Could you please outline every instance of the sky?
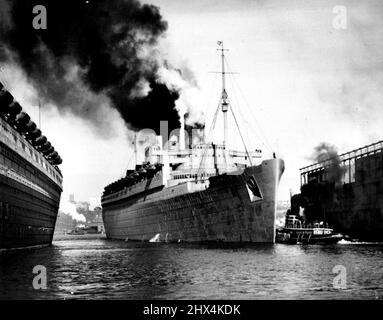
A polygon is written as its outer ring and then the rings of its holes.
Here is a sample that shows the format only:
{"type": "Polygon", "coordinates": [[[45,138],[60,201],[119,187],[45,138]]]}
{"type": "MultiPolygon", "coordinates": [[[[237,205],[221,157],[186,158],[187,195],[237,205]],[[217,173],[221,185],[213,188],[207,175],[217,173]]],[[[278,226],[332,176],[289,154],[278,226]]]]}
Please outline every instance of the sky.
{"type": "Polygon", "coordinates": [[[192,2],[156,0],[151,2],[160,6],[169,24],[167,40],[177,55],[185,56],[200,83],[202,91],[210,86],[211,60],[216,61],[215,68],[219,67],[215,46],[216,40],[222,40],[229,49],[226,56],[232,71],[236,70],[234,92],[228,87],[229,98],[236,90],[240,106],[235,106],[236,110],[242,110],[255,134],[251,136],[263,150],[266,158],[272,150],[285,160],[286,169],[281,181],[279,199],[288,199],[290,189],[295,193],[300,191],[299,168],[312,163],[313,148],[324,141],[336,146],[341,153],[378,141],[382,139],[383,111],[383,1],[279,1],[252,1],[248,0],[234,1],[229,0],[213,1],[198,0],[192,2]],[[347,29],[335,29],[333,22],[337,15],[333,11],[338,4],[346,7],[347,29]]]}
{"type": "MultiPolygon", "coordinates": [[[[299,168],[310,164],[314,147],[323,142],[334,144],[341,153],[378,141],[382,139],[383,115],[382,107],[383,97],[383,1],[305,1],[197,0],[191,1],[169,0],[151,0],[144,2],[157,5],[168,24],[168,29],[160,43],[161,53],[171,61],[182,61],[193,73],[198,84],[199,102],[206,114],[206,123],[210,121],[219,97],[220,87],[219,75],[210,72],[219,70],[219,56],[216,50],[217,40],[221,40],[229,50],[226,54],[229,69],[238,73],[228,77],[228,93],[242,130],[251,148],[262,148],[266,159],[274,152],[285,161],[286,169],[281,181],[279,199],[288,200],[290,189],[294,193],[299,192],[299,168]],[[346,8],[347,25],[345,29],[336,29],[333,22],[337,15],[333,10],[339,4],[346,8]]],[[[98,116],[108,117],[113,126],[113,133],[106,139],[101,137],[97,127],[90,126],[82,119],[57,111],[54,106],[44,105],[42,109],[41,128],[64,160],[61,166],[64,177],[64,200],[73,192],[77,200],[88,200],[92,197],[100,196],[105,185],[124,175],[125,171],[133,165],[133,148],[127,137],[131,135],[116,111],[107,110],[98,116]]],[[[38,98],[29,85],[24,74],[15,66],[2,66],[1,78],[33,119],[38,119],[38,98]]],[[[233,132],[232,145],[237,142],[233,132]]],[[[234,130],[232,120],[229,127],[234,130]]]]}

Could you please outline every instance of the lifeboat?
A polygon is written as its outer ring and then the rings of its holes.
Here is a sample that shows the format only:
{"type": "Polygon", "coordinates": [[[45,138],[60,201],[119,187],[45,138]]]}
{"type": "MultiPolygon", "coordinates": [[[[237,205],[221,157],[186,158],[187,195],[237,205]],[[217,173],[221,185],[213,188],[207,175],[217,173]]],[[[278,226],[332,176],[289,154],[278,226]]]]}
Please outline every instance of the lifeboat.
{"type": "Polygon", "coordinates": [[[138,170],[139,176],[140,174],[140,179],[146,179],[147,177],[147,171],[142,167],[138,170]]]}
{"type": "Polygon", "coordinates": [[[126,176],[128,176],[135,171],[133,170],[128,169],[126,172],[126,176]]]}
{"type": "Polygon", "coordinates": [[[128,177],[131,179],[132,183],[132,184],[139,180],[140,175],[137,171],[133,171],[135,172],[131,173],[128,177]]]}
{"type": "MultiPolygon", "coordinates": [[[[54,151],[54,147],[50,145],[50,147],[46,149],[42,150],[42,152],[45,156],[49,156],[49,154],[50,154],[54,151]]],[[[50,144],[49,141],[48,143],[50,144]]]]}
{"type": "Polygon", "coordinates": [[[125,178],[127,182],[128,186],[132,185],[133,181],[134,183],[134,178],[133,177],[129,175],[130,176],[128,176],[125,178]]]}
{"type": "Polygon", "coordinates": [[[28,133],[33,132],[37,127],[37,126],[34,122],[30,120],[26,125],[25,128],[28,133]]]}
{"type": "Polygon", "coordinates": [[[36,128],[37,130],[37,125],[31,120],[29,120],[26,124],[25,122],[27,118],[24,118],[26,119],[21,121],[17,120],[17,126],[16,124],[18,131],[20,131],[22,133],[28,133],[33,132],[36,128]]]}
{"type": "Polygon", "coordinates": [[[47,141],[43,143],[41,147],[41,150],[45,150],[51,147],[51,143],[48,141],[47,141]]]}
{"type": "Polygon", "coordinates": [[[150,165],[152,164],[149,165],[145,168],[149,173],[152,172],[156,171],[156,169],[155,165],[150,165]]]}
{"type": "Polygon", "coordinates": [[[16,126],[19,131],[25,132],[25,128],[26,126],[30,121],[31,120],[29,115],[23,111],[19,113],[16,118],[16,126]]]}
{"type": "Polygon", "coordinates": [[[22,111],[22,108],[18,102],[14,101],[8,106],[7,111],[10,117],[14,120],[18,114],[22,111]]]}
{"type": "Polygon", "coordinates": [[[36,145],[36,141],[40,136],[41,138],[41,134],[42,134],[40,129],[36,129],[34,130],[28,134],[28,135],[31,140],[33,145],[36,145]]]}
{"type": "Polygon", "coordinates": [[[163,164],[159,163],[157,163],[153,166],[155,166],[155,173],[156,173],[160,171],[161,171],[161,170],[163,166],[163,164]]]}
{"type": "Polygon", "coordinates": [[[136,171],[135,171],[130,175],[134,177],[134,178],[138,178],[139,177],[139,173],[136,171]]]}
{"type": "Polygon", "coordinates": [[[54,165],[57,165],[62,163],[62,159],[61,158],[55,150],[53,153],[52,153],[48,156],[49,160],[50,163],[54,165]]]}
{"type": "Polygon", "coordinates": [[[58,165],[62,163],[62,160],[60,156],[58,154],[57,156],[49,160],[51,164],[56,165],[58,165]]]}
{"type": "Polygon", "coordinates": [[[1,90],[0,93],[0,111],[3,113],[7,113],[8,106],[12,103],[14,99],[12,95],[7,91],[1,90]]]}
{"type": "Polygon", "coordinates": [[[55,166],[56,165],[58,165],[62,164],[62,159],[59,155],[54,161],[55,166]]]}
{"type": "Polygon", "coordinates": [[[14,99],[12,95],[7,91],[1,90],[0,93],[0,113],[2,114],[6,114],[8,119],[11,120],[15,120],[16,116],[22,111],[22,108],[18,102],[14,101],[14,99]]]}
{"type": "Polygon", "coordinates": [[[147,172],[144,168],[140,168],[138,171],[139,174],[141,175],[145,175],[147,172]]]}
{"type": "Polygon", "coordinates": [[[40,147],[40,151],[45,155],[49,155],[50,153],[54,151],[52,146],[50,142],[48,141],[46,142],[40,147]]]}
{"type": "Polygon", "coordinates": [[[130,186],[131,181],[130,180],[128,177],[124,177],[122,180],[123,182],[123,186],[124,188],[130,186]]]}
{"type": "Polygon", "coordinates": [[[58,155],[57,151],[54,151],[47,156],[47,157],[51,159],[54,159],[59,156],[58,155]]]}
{"type": "Polygon", "coordinates": [[[35,143],[37,146],[41,146],[45,144],[47,142],[47,138],[44,136],[43,135],[39,136],[37,139],[36,137],[35,143]]]}
{"type": "Polygon", "coordinates": [[[145,169],[147,172],[148,177],[152,178],[155,175],[156,171],[156,167],[154,165],[150,165],[150,163],[145,169]]]}
{"type": "Polygon", "coordinates": [[[117,181],[119,182],[118,183],[117,188],[118,190],[122,190],[124,187],[124,181],[125,180],[121,179],[117,181]]]}

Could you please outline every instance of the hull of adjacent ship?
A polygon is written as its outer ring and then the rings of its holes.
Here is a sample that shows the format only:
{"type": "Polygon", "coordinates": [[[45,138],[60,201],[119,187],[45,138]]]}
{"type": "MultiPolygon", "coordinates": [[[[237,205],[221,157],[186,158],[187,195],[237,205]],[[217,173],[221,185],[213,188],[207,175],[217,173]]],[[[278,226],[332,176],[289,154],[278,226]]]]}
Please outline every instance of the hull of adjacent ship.
{"type": "Polygon", "coordinates": [[[32,164],[5,145],[1,142],[0,171],[0,252],[17,249],[46,246],[51,244],[59,206],[61,190],[56,184],[40,171],[36,170],[32,164]]]}
{"type": "MultiPolygon", "coordinates": [[[[383,150],[378,142],[377,147],[367,148],[368,152],[364,153],[353,158],[353,151],[347,158],[348,163],[344,166],[345,181],[335,187],[322,188],[320,192],[313,188],[314,192],[303,194],[311,205],[306,209],[307,213],[306,216],[312,220],[317,219],[322,220],[323,218],[334,227],[335,231],[356,239],[364,241],[383,241],[383,150]],[[318,194],[325,193],[325,199],[318,198],[318,194]]],[[[321,171],[311,172],[308,174],[317,177],[321,171]]]]}
{"type": "MultiPolygon", "coordinates": [[[[242,173],[234,174],[225,174],[210,178],[209,187],[205,190],[173,196],[164,199],[146,202],[145,195],[134,199],[128,197],[114,202],[103,203],[103,217],[107,237],[111,239],[132,240],[140,241],[197,242],[213,241],[236,242],[273,243],[275,239],[275,219],[277,186],[284,169],[284,162],[280,159],[271,159],[262,162],[259,166],[248,167],[242,173]]],[[[157,192],[171,192],[171,187],[157,192]]]]}
{"type": "Polygon", "coordinates": [[[367,241],[383,241],[383,179],[378,180],[373,183],[353,184],[340,188],[336,191],[336,195],[341,195],[338,200],[323,206],[327,221],[333,225],[335,230],[347,235],[352,238],[367,241]],[[379,188],[379,193],[376,192],[379,188]]]}

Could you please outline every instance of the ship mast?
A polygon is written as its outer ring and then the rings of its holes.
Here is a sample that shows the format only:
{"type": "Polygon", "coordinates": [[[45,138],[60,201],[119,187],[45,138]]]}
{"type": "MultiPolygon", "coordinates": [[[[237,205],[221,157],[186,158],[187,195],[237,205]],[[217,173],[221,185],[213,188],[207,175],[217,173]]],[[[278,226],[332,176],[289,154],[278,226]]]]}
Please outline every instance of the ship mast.
{"type": "Polygon", "coordinates": [[[41,130],[41,101],[39,98],[38,104],[39,102],[38,107],[39,122],[39,127],[41,130]]]}
{"type": "Polygon", "coordinates": [[[138,161],[137,157],[138,153],[137,148],[137,134],[135,131],[134,138],[134,150],[135,162],[134,167],[135,169],[138,161]]]}
{"type": "MultiPolygon", "coordinates": [[[[228,111],[230,110],[234,119],[234,121],[239,133],[247,155],[250,165],[252,165],[251,157],[247,149],[245,141],[240,129],[239,124],[233,110],[230,106],[228,95],[226,91],[226,74],[233,74],[236,72],[225,72],[225,60],[224,51],[228,51],[228,49],[225,49],[223,45],[223,41],[218,41],[219,48],[217,50],[221,51],[221,71],[219,72],[214,71],[211,73],[221,73],[222,79],[222,91],[221,96],[218,103],[209,132],[208,137],[214,128],[216,123],[217,117],[219,113],[220,107],[223,113],[224,127],[224,140],[223,142],[226,172],[230,170],[229,162],[230,160],[229,156],[228,133],[228,111]]],[[[196,184],[201,170],[207,153],[207,145],[206,143],[204,150],[196,176],[196,184]]],[[[216,174],[219,175],[218,168],[216,174]]]]}
{"type": "Polygon", "coordinates": [[[229,167],[228,136],[228,115],[227,115],[229,108],[229,104],[227,100],[228,98],[225,85],[225,72],[224,55],[224,51],[228,51],[228,49],[224,49],[223,41],[219,41],[217,42],[220,47],[218,50],[221,51],[221,63],[222,85],[221,105],[221,109],[223,113],[224,125],[224,139],[223,143],[224,147],[224,151],[226,166],[226,171],[228,171],[229,167]]]}

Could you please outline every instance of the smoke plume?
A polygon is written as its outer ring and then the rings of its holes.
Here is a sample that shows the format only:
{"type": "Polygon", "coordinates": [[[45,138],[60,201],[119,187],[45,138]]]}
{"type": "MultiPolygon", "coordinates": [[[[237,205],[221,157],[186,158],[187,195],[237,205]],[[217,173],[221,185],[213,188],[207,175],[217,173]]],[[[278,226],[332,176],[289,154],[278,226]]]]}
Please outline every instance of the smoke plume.
{"type": "Polygon", "coordinates": [[[325,161],[330,160],[330,165],[326,169],[328,176],[328,181],[335,182],[335,183],[340,182],[342,177],[344,173],[344,169],[341,165],[341,161],[338,154],[336,146],[330,144],[325,142],[323,142],[314,148],[314,152],[311,158],[314,162],[321,162],[325,161]]]}
{"type": "MultiPolygon", "coordinates": [[[[144,128],[149,128],[158,132],[160,120],[168,120],[170,130],[179,127],[179,114],[177,108],[177,101],[185,84],[172,83],[172,78],[166,77],[166,73],[174,75],[177,71],[161,58],[156,46],[167,29],[167,23],[163,19],[157,6],[142,4],[137,0],[69,0],[65,1],[49,0],[0,0],[0,61],[18,64],[36,89],[38,94],[45,102],[54,104],[63,112],[70,112],[89,121],[96,126],[103,125],[102,110],[109,106],[116,109],[130,129],[138,130],[144,128]],[[35,5],[44,5],[47,11],[47,29],[34,29],[31,22],[35,16],[32,12],[35,5]]],[[[177,77],[187,83],[191,77],[187,70],[185,79],[180,72],[177,77]]]]}
{"type": "Polygon", "coordinates": [[[76,204],[67,200],[62,199],[60,203],[60,211],[70,215],[74,220],[81,222],[85,222],[86,220],[85,216],[77,211],[76,204]]]}

